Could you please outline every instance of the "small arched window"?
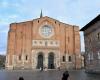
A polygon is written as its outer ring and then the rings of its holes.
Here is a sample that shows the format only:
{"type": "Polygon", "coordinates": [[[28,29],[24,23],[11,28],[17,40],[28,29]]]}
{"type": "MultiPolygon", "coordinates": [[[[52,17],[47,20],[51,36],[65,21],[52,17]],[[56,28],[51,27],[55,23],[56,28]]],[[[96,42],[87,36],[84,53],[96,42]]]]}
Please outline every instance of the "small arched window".
{"type": "Polygon", "coordinates": [[[27,54],[25,59],[28,60],[28,57],[27,54]]]}
{"type": "Polygon", "coordinates": [[[97,39],[100,40],[100,33],[97,33],[97,39]]]}
{"type": "Polygon", "coordinates": [[[65,56],[63,56],[63,62],[65,62],[65,56]]]}
{"type": "Polygon", "coordinates": [[[69,62],[73,61],[72,60],[70,55],[69,58],[69,62]]]}
{"type": "Polygon", "coordinates": [[[21,55],[19,55],[19,60],[21,60],[21,55]]]}
{"type": "Polygon", "coordinates": [[[34,41],[35,45],[37,42],[38,41],[34,41]]]}
{"type": "Polygon", "coordinates": [[[39,24],[39,19],[38,22],[39,24]]]}
{"type": "Polygon", "coordinates": [[[42,41],[40,41],[40,44],[42,44],[42,41]]]}

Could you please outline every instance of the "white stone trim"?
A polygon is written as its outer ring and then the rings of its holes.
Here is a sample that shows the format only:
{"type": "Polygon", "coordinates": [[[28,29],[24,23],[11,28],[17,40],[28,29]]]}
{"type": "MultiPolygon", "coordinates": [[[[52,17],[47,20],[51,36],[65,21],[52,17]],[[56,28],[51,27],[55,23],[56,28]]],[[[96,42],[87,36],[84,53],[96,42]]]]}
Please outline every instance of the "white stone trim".
{"type": "Polygon", "coordinates": [[[41,52],[43,53],[43,63],[44,67],[47,67],[48,69],[48,54],[51,52],[55,53],[54,54],[54,65],[56,69],[59,65],[60,67],[60,51],[58,50],[50,50],[38,49],[39,50],[35,49],[37,50],[32,50],[32,55],[33,57],[32,58],[34,59],[34,63],[32,60],[32,68],[36,69],[37,65],[37,61],[38,53],[41,52]]]}
{"type": "Polygon", "coordinates": [[[6,67],[8,70],[12,70],[13,68],[13,66],[12,65],[7,65],[6,67]]]}
{"type": "Polygon", "coordinates": [[[56,40],[32,40],[32,46],[35,47],[33,46],[37,46],[40,47],[38,46],[47,47],[60,47],[60,41],[56,40]]]}

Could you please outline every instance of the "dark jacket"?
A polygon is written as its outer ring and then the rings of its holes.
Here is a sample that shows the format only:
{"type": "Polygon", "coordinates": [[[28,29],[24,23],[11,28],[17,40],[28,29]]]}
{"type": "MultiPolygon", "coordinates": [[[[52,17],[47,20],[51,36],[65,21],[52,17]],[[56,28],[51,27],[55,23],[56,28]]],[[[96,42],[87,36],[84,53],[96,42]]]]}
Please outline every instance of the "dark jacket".
{"type": "Polygon", "coordinates": [[[24,80],[24,78],[23,77],[19,77],[19,80],[24,80]]]}
{"type": "Polygon", "coordinates": [[[68,71],[65,71],[63,74],[62,80],[68,80],[69,75],[68,71]]]}

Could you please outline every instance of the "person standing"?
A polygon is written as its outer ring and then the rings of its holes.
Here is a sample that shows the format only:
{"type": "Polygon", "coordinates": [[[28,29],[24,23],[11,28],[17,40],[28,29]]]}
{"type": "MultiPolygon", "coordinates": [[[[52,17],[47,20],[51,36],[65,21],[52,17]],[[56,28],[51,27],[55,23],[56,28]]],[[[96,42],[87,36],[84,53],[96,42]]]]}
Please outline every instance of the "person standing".
{"type": "Polygon", "coordinates": [[[66,70],[63,74],[62,80],[68,80],[69,76],[68,70],[67,72],[66,70]]]}
{"type": "Polygon", "coordinates": [[[23,77],[19,77],[19,80],[24,80],[24,78],[23,77]]]}

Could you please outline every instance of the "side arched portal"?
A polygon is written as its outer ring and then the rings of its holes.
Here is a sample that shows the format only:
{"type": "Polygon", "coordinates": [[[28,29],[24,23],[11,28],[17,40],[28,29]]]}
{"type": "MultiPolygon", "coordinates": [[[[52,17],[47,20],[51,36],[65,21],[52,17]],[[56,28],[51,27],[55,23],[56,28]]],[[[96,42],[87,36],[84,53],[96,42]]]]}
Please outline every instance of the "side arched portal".
{"type": "Polygon", "coordinates": [[[52,53],[49,53],[48,58],[48,69],[54,69],[55,68],[54,65],[54,53],[50,52],[52,53]]]}
{"type": "Polygon", "coordinates": [[[38,54],[37,61],[37,69],[43,68],[43,54],[41,52],[38,54]]]}

